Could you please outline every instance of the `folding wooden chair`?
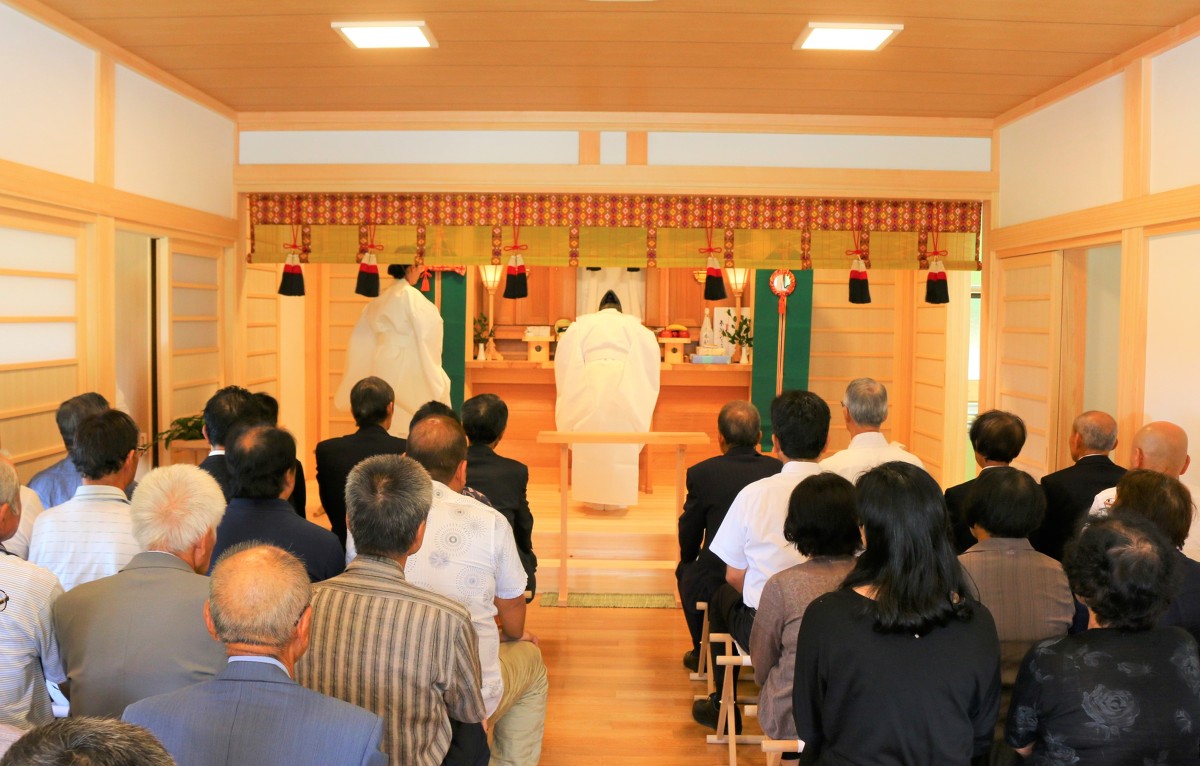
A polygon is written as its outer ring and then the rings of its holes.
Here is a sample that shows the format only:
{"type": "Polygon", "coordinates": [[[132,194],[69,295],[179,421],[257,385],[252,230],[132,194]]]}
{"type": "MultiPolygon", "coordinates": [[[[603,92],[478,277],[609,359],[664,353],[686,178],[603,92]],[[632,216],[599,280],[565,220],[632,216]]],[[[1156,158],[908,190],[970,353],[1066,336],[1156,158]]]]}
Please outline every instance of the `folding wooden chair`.
{"type": "MultiPolygon", "coordinates": [[[[689,678],[693,681],[706,681],[706,696],[712,694],[715,690],[715,686],[710,669],[710,646],[709,625],[707,617],[707,602],[696,602],[696,607],[702,617],[702,628],[697,671],[690,674],[689,678]]],[[[701,699],[698,694],[695,699],[701,699]]]]}
{"type": "Polygon", "coordinates": [[[803,751],[804,742],[800,740],[786,740],[764,739],[761,743],[761,747],[766,756],[766,762],[767,766],[780,766],[781,760],[782,753],[798,753],[803,751]]]}
{"type": "Polygon", "coordinates": [[[706,742],[710,744],[728,744],[729,766],[737,766],[737,756],[736,747],[740,744],[760,744],[765,738],[761,735],[736,734],[736,715],[733,711],[735,706],[739,704],[743,705],[743,718],[755,718],[757,714],[757,698],[738,698],[732,670],[736,667],[753,667],[750,655],[727,634],[710,634],[710,642],[726,643],[727,650],[724,655],[716,658],[716,663],[726,668],[722,686],[716,735],[707,735],[706,742]]]}

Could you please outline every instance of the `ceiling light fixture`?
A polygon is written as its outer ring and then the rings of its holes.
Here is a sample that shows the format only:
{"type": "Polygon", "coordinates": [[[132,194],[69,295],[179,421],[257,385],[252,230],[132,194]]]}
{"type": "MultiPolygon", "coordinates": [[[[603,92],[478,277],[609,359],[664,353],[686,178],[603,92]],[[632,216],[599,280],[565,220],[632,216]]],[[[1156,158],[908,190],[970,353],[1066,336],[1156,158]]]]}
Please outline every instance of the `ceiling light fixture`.
{"type": "Polygon", "coordinates": [[[880,49],[894,38],[904,28],[902,24],[862,24],[809,22],[807,28],[799,37],[794,45],[794,49],[817,50],[849,50],[872,51],[880,49]]]}
{"type": "Polygon", "coordinates": [[[437,43],[424,21],[393,21],[389,22],[332,22],[331,26],[353,47],[361,49],[398,48],[426,48],[437,47],[437,43]]]}

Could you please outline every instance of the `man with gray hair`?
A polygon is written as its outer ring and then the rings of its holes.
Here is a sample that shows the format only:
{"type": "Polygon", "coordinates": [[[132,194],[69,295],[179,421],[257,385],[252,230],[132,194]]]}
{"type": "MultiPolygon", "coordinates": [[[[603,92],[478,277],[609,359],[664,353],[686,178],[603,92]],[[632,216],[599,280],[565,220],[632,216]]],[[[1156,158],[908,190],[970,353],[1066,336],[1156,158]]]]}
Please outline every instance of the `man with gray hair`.
{"type": "Polygon", "coordinates": [[[217,528],[226,506],[220,485],[210,474],[193,465],[174,465],[153,470],[139,484],[130,507],[134,536],[143,549],[117,574],[80,585],[58,600],[54,609],[55,629],[70,685],[71,714],[117,717],[130,703],[213,678],[224,665],[224,649],[208,635],[201,613],[208,594],[208,570],[217,528]]]}
{"type": "Polygon", "coordinates": [[[313,650],[299,663],[297,677],[304,686],[373,711],[385,718],[384,747],[392,766],[433,766],[487,762],[487,744],[479,723],[485,716],[477,641],[468,610],[453,600],[415,586],[406,580],[405,563],[421,547],[432,500],[432,485],[429,475],[415,460],[397,455],[379,455],[360,462],[349,475],[346,488],[348,524],[359,553],[343,573],[314,587],[312,630],[313,650]]]}
{"type": "Polygon", "coordinates": [[[0,766],[63,766],[67,764],[86,764],[90,766],[175,766],[175,763],[159,741],[143,727],[113,719],[80,717],[57,720],[31,731],[15,742],[0,761],[0,766]]]}
{"type": "Polygon", "coordinates": [[[180,766],[208,766],[212,764],[253,764],[257,766],[291,766],[295,764],[331,764],[383,766],[387,759],[380,750],[384,724],[379,717],[357,707],[307,690],[292,679],[295,664],[308,650],[312,624],[311,587],[305,567],[295,556],[277,547],[249,542],[230,548],[214,567],[203,615],[211,636],[223,644],[229,661],[215,679],[137,702],[125,709],[123,719],[144,726],[157,735],[180,766]]]}
{"type": "Polygon", "coordinates": [[[1108,455],[1117,446],[1117,424],[1112,415],[1099,411],[1087,411],[1074,418],[1068,444],[1073,465],[1044,476],[1040,482],[1048,502],[1043,523],[1029,538],[1035,550],[1061,562],[1065,545],[1078,531],[1097,494],[1102,490],[1115,486],[1127,470],[1112,462],[1108,455]]]}
{"type": "Polygon", "coordinates": [[[845,427],[851,438],[847,448],[825,458],[819,463],[821,470],[834,472],[853,482],[870,469],[889,461],[902,461],[924,468],[922,461],[897,442],[889,443],[881,432],[881,428],[888,415],[888,403],[886,386],[872,378],[858,378],[850,382],[841,403],[845,427]]]}
{"type": "Polygon", "coordinates": [[[53,628],[52,605],[64,592],[56,577],[46,569],[25,561],[3,549],[3,542],[15,535],[21,516],[20,485],[15,469],[6,462],[0,461],[0,619],[0,724],[27,730],[52,720],[51,702],[46,687],[46,681],[61,683],[65,681],[53,628]]]}

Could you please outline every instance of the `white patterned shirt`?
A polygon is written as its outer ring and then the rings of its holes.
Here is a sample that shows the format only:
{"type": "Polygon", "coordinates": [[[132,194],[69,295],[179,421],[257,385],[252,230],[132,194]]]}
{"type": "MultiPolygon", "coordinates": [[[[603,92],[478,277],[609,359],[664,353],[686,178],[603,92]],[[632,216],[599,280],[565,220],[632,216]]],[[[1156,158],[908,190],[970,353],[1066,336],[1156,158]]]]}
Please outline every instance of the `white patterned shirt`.
{"type": "Polygon", "coordinates": [[[35,522],[28,560],[48,569],[56,575],[66,591],[80,584],[116,574],[142,549],[133,536],[129,502],[123,490],[105,485],[81,485],[71,500],[42,513],[35,522]]]}
{"type": "Polygon", "coordinates": [[[444,484],[434,481],[432,507],[429,514],[423,543],[419,551],[407,559],[404,576],[415,586],[429,590],[456,601],[468,609],[478,638],[482,680],[482,693],[487,716],[492,716],[504,692],[499,661],[499,631],[495,622],[496,611],[495,598],[509,599],[524,595],[528,579],[520,560],[511,527],[501,513],[469,497],[454,492],[444,484]]]}
{"type": "Polygon", "coordinates": [[[0,617],[0,722],[26,731],[53,720],[50,700],[46,687],[47,680],[59,683],[66,681],[53,629],[52,604],[64,592],[55,576],[47,570],[12,555],[0,553],[0,599],[8,598],[0,617]]]}

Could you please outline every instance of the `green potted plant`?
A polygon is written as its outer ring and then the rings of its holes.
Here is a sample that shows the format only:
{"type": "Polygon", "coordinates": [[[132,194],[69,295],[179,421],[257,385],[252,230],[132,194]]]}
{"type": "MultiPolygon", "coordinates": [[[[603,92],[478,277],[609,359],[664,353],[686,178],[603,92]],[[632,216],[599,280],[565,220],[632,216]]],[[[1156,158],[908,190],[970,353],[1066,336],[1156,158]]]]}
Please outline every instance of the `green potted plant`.
{"type": "Polygon", "coordinates": [[[495,328],[489,328],[489,320],[486,314],[481,313],[474,318],[473,323],[473,340],[477,348],[477,359],[481,361],[486,360],[486,344],[495,337],[495,328]]]}
{"type": "Polygon", "coordinates": [[[743,349],[747,350],[753,348],[753,336],[751,332],[751,320],[744,316],[737,318],[732,324],[722,329],[722,337],[735,346],[731,358],[732,363],[748,363],[749,359],[748,353],[743,357],[743,349]]]}
{"type": "Polygon", "coordinates": [[[169,428],[155,435],[155,442],[161,441],[168,450],[174,441],[202,440],[203,436],[202,430],[204,422],[202,413],[196,415],[179,417],[172,421],[169,428]]]}

